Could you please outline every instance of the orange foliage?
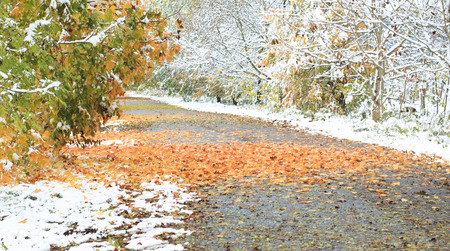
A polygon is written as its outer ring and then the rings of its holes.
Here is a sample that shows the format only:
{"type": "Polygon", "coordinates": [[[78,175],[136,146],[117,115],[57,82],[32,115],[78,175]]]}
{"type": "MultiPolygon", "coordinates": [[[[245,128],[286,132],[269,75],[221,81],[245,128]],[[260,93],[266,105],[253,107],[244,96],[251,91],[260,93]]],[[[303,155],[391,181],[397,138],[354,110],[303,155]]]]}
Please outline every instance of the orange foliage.
{"type": "Polygon", "coordinates": [[[58,161],[52,169],[42,174],[34,179],[55,179],[76,185],[76,180],[80,178],[108,183],[123,181],[127,184],[137,184],[158,178],[196,185],[207,185],[222,181],[247,177],[253,177],[272,180],[279,183],[293,181],[310,184],[315,183],[323,183],[322,176],[317,173],[325,171],[331,175],[335,172],[356,172],[363,173],[375,167],[394,167],[398,169],[404,166],[422,165],[429,168],[432,159],[428,157],[416,157],[409,153],[386,150],[378,147],[373,147],[356,151],[286,143],[241,143],[211,144],[182,144],[150,143],[157,139],[162,140],[163,136],[168,137],[175,132],[144,133],[134,132],[109,132],[97,134],[97,139],[120,140],[125,144],[100,145],[87,148],[67,148],[65,154],[71,158],[58,161]]]}
{"type": "MultiPolygon", "coordinates": [[[[165,131],[152,133],[139,131],[113,132],[109,131],[97,134],[95,139],[103,141],[105,144],[83,148],[66,146],[63,150],[66,157],[58,159],[51,168],[44,169],[38,174],[28,177],[30,182],[45,179],[67,182],[76,188],[82,180],[102,182],[106,184],[121,182],[125,185],[134,185],[157,178],[185,183],[199,186],[212,185],[218,182],[249,177],[256,179],[270,179],[272,183],[281,184],[289,182],[297,182],[311,184],[315,183],[324,184],[324,174],[330,177],[339,173],[360,173],[365,175],[374,171],[379,167],[385,167],[400,172],[404,166],[422,166],[426,168],[433,168],[437,165],[449,168],[448,164],[441,163],[437,164],[431,156],[416,156],[411,153],[394,151],[375,146],[366,147],[356,151],[345,149],[303,145],[291,143],[241,143],[237,142],[216,144],[198,144],[164,143],[177,136],[185,136],[191,133],[186,131],[165,131]]],[[[150,116],[123,116],[128,120],[147,120],[150,116]]],[[[3,182],[8,182],[7,176],[3,176],[3,182]]],[[[378,194],[383,197],[383,192],[378,194]]]]}

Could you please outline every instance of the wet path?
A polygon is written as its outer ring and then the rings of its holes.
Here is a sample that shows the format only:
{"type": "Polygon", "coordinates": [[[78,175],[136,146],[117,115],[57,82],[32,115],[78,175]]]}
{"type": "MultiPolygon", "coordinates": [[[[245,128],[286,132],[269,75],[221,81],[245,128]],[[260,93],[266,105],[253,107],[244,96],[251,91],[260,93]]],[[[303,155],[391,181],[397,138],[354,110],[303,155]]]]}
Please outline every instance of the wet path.
{"type": "MultiPolygon", "coordinates": [[[[198,191],[203,194],[201,202],[190,205],[197,213],[188,220],[187,229],[195,231],[192,235],[170,240],[182,244],[189,250],[319,250],[342,249],[401,249],[450,250],[450,233],[449,178],[448,167],[423,169],[419,164],[406,167],[388,166],[368,169],[364,172],[346,172],[330,174],[326,170],[308,174],[320,178],[318,183],[277,182],[269,179],[261,181],[255,181],[252,176],[237,180],[233,179],[200,187],[198,191]]],[[[163,143],[205,144],[225,144],[231,142],[236,142],[244,144],[258,142],[281,144],[296,144],[321,148],[334,148],[357,151],[363,148],[370,148],[367,144],[310,134],[261,121],[236,116],[188,111],[151,100],[142,99],[138,100],[125,100],[124,114],[154,116],[152,120],[139,121],[123,126],[121,130],[138,130],[142,132],[177,132],[163,143]]]]}
{"type": "Polygon", "coordinates": [[[140,100],[132,99],[123,101],[122,104],[126,104],[124,114],[131,115],[149,115],[158,116],[158,120],[143,122],[136,124],[136,128],[146,132],[177,131],[190,132],[191,135],[171,139],[171,142],[195,144],[202,143],[211,143],[215,144],[219,143],[236,142],[253,142],[284,143],[288,142],[310,146],[333,147],[339,147],[351,149],[367,145],[362,143],[334,138],[326,137],[322,135],[312,135],[303,131],[292,130],[281,125],[275,126],[268,122],[232,115],[200,112],[187,110],[180,108],[163,104],[157,101],[145,99],[140,100]]]}

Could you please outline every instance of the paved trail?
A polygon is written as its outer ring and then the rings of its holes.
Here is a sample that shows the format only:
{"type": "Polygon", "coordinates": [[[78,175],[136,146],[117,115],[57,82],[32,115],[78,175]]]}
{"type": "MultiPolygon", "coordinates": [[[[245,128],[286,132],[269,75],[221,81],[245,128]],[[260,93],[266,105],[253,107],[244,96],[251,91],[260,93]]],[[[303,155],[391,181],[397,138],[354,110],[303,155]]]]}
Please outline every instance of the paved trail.
{"type": "MultiPolygon", "coordinates": [[[[266,179],[258,182],[251,182],[253,177],[225,181],[199,187],[199,191],[204,195],[199,203],[190,205],[197,213],[188,220],[187,228],[195,232],[191,235],[172,240],[176,243],[184,243],[188,250],[258,250],[343,249],[421,249],[450,250],[450,235],[449,177],[448,168],[423,168],[417,164],[399,169],[388,166],[369,169],[366,173],[340,173],[331,175],[326,171],[310,174],[324,178],[319,183],[307,184],[294,182],[278,183],[266,179]]],[[[154,121],[138,122],[123,126],[122,130],[139,129],[142,133],[149,132],[167,131],[190,132],[175,134],[164,143],[209,144],[225,144],[229,142],[252,143],[258,142],[286,144],[297,144],[325,148],[334,148],[355,151],[370,146],[362,143],[314,135],[265,122],[236,116],[188,111],[147,99],[125,99],[125,114],[142,115],[158,115],[154,121]]]]}

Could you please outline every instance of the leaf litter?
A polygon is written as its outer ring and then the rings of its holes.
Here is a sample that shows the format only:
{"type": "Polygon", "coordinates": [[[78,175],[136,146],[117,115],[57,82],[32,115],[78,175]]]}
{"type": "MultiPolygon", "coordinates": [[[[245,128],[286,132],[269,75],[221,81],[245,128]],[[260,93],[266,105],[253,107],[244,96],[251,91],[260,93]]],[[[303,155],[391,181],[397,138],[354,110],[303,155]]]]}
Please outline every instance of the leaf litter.
{"type": "MultiPolygon", "coordinates": [[[[84,188],[86,184],[94,184],[118,191],[114,198],[120,201],[118,205],[108,207],[109,213],[104,208],[86,209],[86,197],[79,201],[85,211],[91,212],[90,217],[103,219],[105,214],[137,221],[119,223],[111,220],[101,230],[91,222],[80,227],[65,220],[63,225],[69,237],[79,234],[85,237],[78,239],[74,238],[58,242],[57,247],[88,248],[123,248],[140,249],[165,247],[179,250],[183,245],[193,249],[207,244],[207,234],[199,228],[209,224],[216,227],[212,232],[220,240],[228,240],[217,247],[226,249],[232,247],[247,248],[261,241],[258,236],[251,242],[226,239],[229,230],[217,233],[219,226],[237,226],[227,219],[231,217],[263,227],[261,222],[256,223],[237,215],[236,205],[241,204],[250,208],[250,213],[263,210],[269,215],[274,211],[260,205],[260,201],[252,202],[238,194],[242,189],[248,190],[248,194],[271,193],[276,196],[282,194],[280,198],[291,199],[286,205],[317,205],[320,200],[316,190],[329,188],[333,184],[341,182],[349,185],[341,187],[351,194],[353,183],[357,180],[367,188],[367,193],[378,203],[390,203],[397,194],[393,192],[405,182],[404,176],[411,173],[412,167],[433,179],[448,183],[447,177],[437,175],[448,171],[449,165],[435,156],[417,155],[411,152],[401,152],[374,145],[361,145],[357,143],[316,136],[302,136],[293,139],[284,137],[288,129],[266,133],[266,126],[252,130],[255,122],[235,117],[218,117],[193,113],[167,114],[154,112],[148,115],[124,115],[119,120],[110,122],[103,132],[97,134],[95,139],[103,143],[83,148],[74,146],[65,147],[61,158],[51,167],[32,177],[27,177],[33,191],[49,191],[41,180],[50,180],[56,184],[80,191],[96,190],[84,188]],[[145,207],[147,203],[164,209],[165,200],[150,196],[136,204],[137,194],[143,194],[146,190],[140,185],[150,183],[156,185],[175,184],[178,190],[167,193],[178,203],[176,208],[166,208],[171,220],[156,223],[162,216],[145,207]],[[188,226],[197,232],[191,237],[181,237],[191,233],[187,230],[158,227],[182,223],[180,219],[191,220],[188,226]],[[183,205],[194,200],[194,194],[188,191],[195,191],[202,201],[189,204],[195,211],[183,211],[183,205]],[[136,225],[141,224],[142,219],[147,219],[153,224],[147,224],[145,230],[135,230],[136,225]],[[237,127],[242,121],[249,124],[246,130],[237,127]],[[119,205],[127,208],[117,212],[119,205]],[[390,173],[389,177],[383,177],[386,172],[390,173]],[[229,120],[228,125],[219,126],[229,120]],[[297,143],[300,138],[307,141],[297,143]],[[209,200],[216,201],[214,207],[209,200]],[[78,229],[70,232],[69,227],[78,229]],[[228,208],[228,215],[222,213],[228,208]],[[192,126],[200,123],[201,127],[192,126]],[[141,237],[151,242],[142,241],[141,237]],[[311,196],[303,196],[311,192],[311,196]]],[[[288,208],[280,207],[281,212],[313,219],[324,210],[318,208],[314,218],[304,212],[304,207],[288,208]]],[[[31,224],[36,221],[31,217],[13,218],[19,224],[31,224]]],[[[21,192],[11,190],[0,193],[6,196],[4,201],[14,201],[14,194],[21,192]]],[[[436,212],[444,207],[433,196],[430,202],[436,212]]],[[[408,194],[394,202],[409,203],[412,195],[408,194]]],[[[14,212],[3,212],[1,224],[14,212]]],[[[49,243],[39,241],[44,246],[50,244],[52,237],[44,237],[49,243]]],[[[3,245],[19,245],[8,243],[4,237],[3,245]]],[[[94,205],[105,203],[95,200],[94,205]]],[[[16,186],[4,189],[20,189],[16,186]]],[[[20,236],[27,241],[29,236],[20,236]]],[[[289,245],[299,246],[294,241],[289,245]]],[[[266,234],[270,240],[274,235],[266,234]]],[[[332,206],[337,210],[341,205],[332,206]]],[[[34,193],[41,196],[47,193],[34,193]]],[[[316,232],[320,237],[325,234],[316,232]]],[[[280,202],[273,201],[275,206],[280,202]]],[[[416,195],[423,193],[421,189],[416,195]]],[[[14,204],[10,202],[7,208],[14,204]]],[[[314,242],[307,247],[313,247],[314,242]]]]}

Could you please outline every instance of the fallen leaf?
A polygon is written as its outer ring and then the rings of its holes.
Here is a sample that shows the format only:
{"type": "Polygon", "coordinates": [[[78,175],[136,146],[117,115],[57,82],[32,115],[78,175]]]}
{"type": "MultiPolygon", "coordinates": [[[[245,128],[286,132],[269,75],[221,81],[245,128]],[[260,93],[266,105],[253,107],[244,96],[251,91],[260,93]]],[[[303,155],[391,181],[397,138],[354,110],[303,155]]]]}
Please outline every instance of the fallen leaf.
{"type": "Polygon", "coordinates": [[[105,213],[103,211],[99,211],[92,216],[97,216],[95,215],[100,216],[101,216],[105,213]]]}

